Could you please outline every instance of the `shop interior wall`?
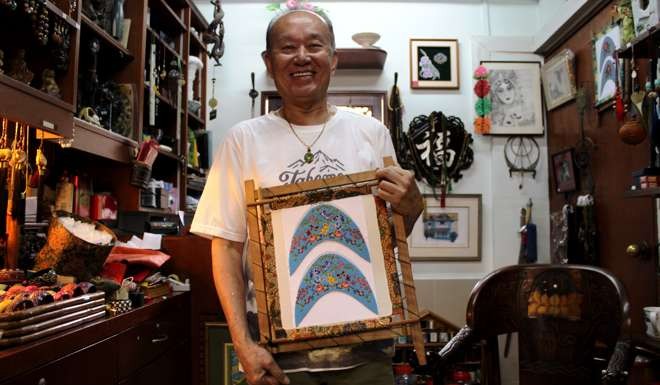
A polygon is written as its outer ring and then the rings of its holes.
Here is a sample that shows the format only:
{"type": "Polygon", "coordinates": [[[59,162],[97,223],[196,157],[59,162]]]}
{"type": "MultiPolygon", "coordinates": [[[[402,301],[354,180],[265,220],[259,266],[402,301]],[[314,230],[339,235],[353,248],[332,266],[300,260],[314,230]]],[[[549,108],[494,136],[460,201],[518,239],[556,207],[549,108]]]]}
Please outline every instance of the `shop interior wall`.
{"type": "MultiPolygon", "coordinates": [[[[399,72],[399,86],[405,107],[404,128],[415,116],[436,110],[461,118],[469,132],[473,132],[474,105],[472,71],[480,60],[537,60],[541,58],[528,54],[534,50],[534,31],[538,30],[538,0],[459,1],[434,2],[372,1],[323,1],[313,2],[326,9],[334,25],[338,48],[358,47],[350,38],[355,32],[372,31],[380,33],[382,39],[375,44],[389,53],[383,71],[338,71],[331,84],[331,90],[390,90],[395,72],[399,72]],[[435,90],[414,91],[410,89],[409,38],[455,38],[459,40],[460,89],[451,91],[435,90]]],[[[502,151],[506,138],[474,137],[475,162],[455,188],[454,193],[479,193],[483,195],[482,260],[478,262],[460,263],[439,262],[414,264],[414,276],[417,281],[430,281],[419,284],[419,296],[423,307],[429,307],[459,324],[464,323],[465,307],[470,290],[476,281],[495,268],[517,262],[519,238],[519,211],[531,197],[534,204],[534,219],[539,228],[539,261],[549,262],[548,185],[545,137],[537,138],[541,147],[542,157],[536,178],[525,177],[519,190],[520,177],[509,178],[502,151]]],[[[266,10],[267,1],[245,1],[223,0],[226,51],[221,67],[207,69],[209,82],[216,75],[216,97],[219,101],[218,118],[208,122],[213,135],[212,146],[218,146],[228,129],[237,122],[250,117],[250,72],[255,72],[257,90],[275,90],[274,84],[268,77],[260,57],[264,44],[266,26],[273,14],[266,10]]],[[[212,18],[212,6],[206,1],[196,3],[208,20],[212,18]]]]}
{"type": "MultiPolygon", "coordinates": [[[[592,107],[594,84],[592,38],[612,22],[612,7],[608,6],[546,58],[548,59],[566,47],[575,52],[576,75],[577,85],[585,87],[589,102],[585,116],[585,134],[595,142],[596,146],[592,159],[592,171],[595,182],[596,221],[598,232],[598,255],[602,266],[611,271],[623,282],[631,302],[631,311],[634,330],[642,331],[641,307],[656,304],[655,262],[653,258],[643,259],[629,257],[624,253],[628,244],[646,240],[651,244],[655,244],[652,198],[625,198],[624,194],[632,182],[631,173],[647,165],[649,160],[649,146],[647,141],[637,146],[625,145],[616,134],[621,124],[616,119],[613,108],[606,108],[600,111],[592,107]]],[[[565,149],[574,147],[580,138],[579,119],[575,100],[548,112],[548,150],[550,155],[565,149]]],[[[574,205],[578,193],[567,196],[553,192],[554,183],[550,183],[550,212],[558,212],[567,200],[574,205]]],[[[641,79],[645,79],[647,60],[639,60],[641,79]]],[[[586,184],[582,183],[582,193],[586,184]]]]}

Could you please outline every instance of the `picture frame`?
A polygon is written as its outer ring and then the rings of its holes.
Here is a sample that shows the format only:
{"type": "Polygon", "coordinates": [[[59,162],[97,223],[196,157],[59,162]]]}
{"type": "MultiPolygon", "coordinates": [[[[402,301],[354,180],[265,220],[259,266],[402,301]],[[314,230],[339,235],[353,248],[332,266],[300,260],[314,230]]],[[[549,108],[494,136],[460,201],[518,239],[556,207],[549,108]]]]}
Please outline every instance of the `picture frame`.
{"type": "Polygon", "coordinates": [[[543,65],[542,70],[542,79],[546,105],[548,111],[552,110],[567,102],[576,98],[577,92],[574,65],[574,53],[569,49],[565,49],[543,65]]]}
{"type": "Polygon", "coordinates": [[[206,359],[205,368],[205,385],[247,385],[244,373],[238,369],[238,359],[235,352],[227,324],[223,322],[204,322],[204,327],[205,355],[206,359]]]}
{"type": "Polygon", "coordinates": [[[639,36],[646,31],[652,28],[654,28],[659,21],[658,11],[660,8],[660,1],[656,0],[632,0],[631,5],[634,24],[635,36],[639,36]]]}
{"type": "Polygon", "coordinates": [[[427,39],[411,38],[409,42],[410,54],[410,84],[412,89],[460,89],[459,54],[458,39],[427,39]]]}
{"type": "MultiPolygon", "coordinates": [[[[259,325],[259,343],[273,353],[280,353],[390,339],[401,336],[411,336],[418,360],[426,362],[417,306],[403,218],[400,214],[387,209],[386,202],[372,194],[372,189],[378,182],[375,169],[358,173],[286,185],[257,189],[253,180],[245,181],[245,188],[248,224],[248,255],[253,272],[259,325]],[[337,305],[346,311],[337,312],[337,305]]],[[[394,165],[392,157],[384,157],[384,166],[394,165]]]]}
{"type": "Polygon", "coordinates": [[[619,25],[615,23],[608,26],[601,32],[594,37],[592,43],[594,82],[594,103],[595,107],[601,109],[612,103],[616,94],[617,84],[617,63],[616,52],[621,46],[621,29],[619,25]]]}
{"type": "Polygon", "coordinates": [[[552,155],[553,173],[555,184],[555,191],[558,193],[566,193],[574,191],[577,189],[577,182],[574,158],[574,148],[568,148],[570,149],[563,150],[552,155]]]}
{"type": "MultiPolygon", "coordinates": [[[[328,91],[328,103],[336,106],[341,109],[347,109],[357,113],[373,117],[382,123],[387,125],[388,109],[385,105],[387,101],[387,91],[363,91],[357,90],[355,91],[328,91]]],[[[262,115],[280,108],[282,104],[282,100],[277,91],[263,91],[261,94],[261,113],[262,115]]]]}
{"type": "Polygon", "coordinates": [[[445,207],[442,209],[439,197],[434,195],[424,195],[424,211],[416,223],[409,237],[411,261],[443,261],[464,262],[481,261],[482,237],[482,194],[450,194],[445,197],[445,207]]]}
{"type": "Polygon", "coordinates": [[[489,135],[535,135],[540,136],[544,134],[543,98],[541,88],[541,62],[491,61],[482,61],[481,65],[489,69],[489,79],[491,87],[490,97],[492,108],[490,115],[491,121],[491,129],[489,135]]]}

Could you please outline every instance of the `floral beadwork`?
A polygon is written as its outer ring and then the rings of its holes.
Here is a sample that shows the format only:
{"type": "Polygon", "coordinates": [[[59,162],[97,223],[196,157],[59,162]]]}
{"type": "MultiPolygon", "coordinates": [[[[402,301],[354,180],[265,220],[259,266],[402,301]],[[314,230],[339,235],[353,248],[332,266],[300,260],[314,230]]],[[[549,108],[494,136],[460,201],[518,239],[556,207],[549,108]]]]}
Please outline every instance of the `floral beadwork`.
{"type": "Polygon", "coordinates": [[[327,294],[334,291],[346,293],[362,304],[374,313],[378,314],[378,308],[374,294],[367,280],[357,267],[343,257],[335,254],[324,254],[315,261],[304,276],[297,294],[295,308],[295,321],[298,326],[317,301],[327,294]]]}
{"type": "Polygon", "coordinates": [[[326,241],[333,241],[344,245],[368,262],[370,261],[370,257],[369,252],[362,234],[356,224],[350,217],[337,207],[327,204],[323,204],[311,208],[304,217],[296,229],[291,241],[291,245],[289,253],[289,271],[292,275],[310,251],[319,244],[326,241]]]}

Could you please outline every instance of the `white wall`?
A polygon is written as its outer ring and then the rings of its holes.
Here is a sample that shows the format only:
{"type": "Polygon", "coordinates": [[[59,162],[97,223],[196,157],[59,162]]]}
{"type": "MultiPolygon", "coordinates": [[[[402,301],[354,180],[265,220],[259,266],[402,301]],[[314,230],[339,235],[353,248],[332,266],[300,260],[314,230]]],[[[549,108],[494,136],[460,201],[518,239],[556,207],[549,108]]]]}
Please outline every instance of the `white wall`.
{"type": "MultiPolygon", "coordinates": [[[[488,3],[479,0],[411,2],[323,1],[316,3],[326,9],[334,24],[338,47],[357,47],[350,35],[363,31],[375,31],[382,35],[377,45],[389,52],[384,71],[338,71],[330,87],[339,90],[390,90],[394,73],[399,72],[399,86],[405,107],[404,128],[415,116],[439,110],[446,114],[460,117],[472,133],[473,114],[472,71],[481,59],[520,60],[539,59],[527,54],[533,51],[534,33],[538,28],[539,3],[534,0],[499,0],[488,3]],[[459,42],[460,70],[460,91],[410,90],[408,45],[411,38],[457,38],[459,42]],[[487,36],[501,36],[497,40],[487,36]]],[[[469,263],[414,263],[415,279],[466,279],[479,278],[494,268],[517,262],[518,244],[519,212],[530,197],[534,200],[534,218],[539,227],[539,254],[541,261],[549,261],[549,248],[547,164],[545,157],[545,138],[540,139],[542,158],[535,181],[525,177],[522,190],[518,190],[519,178],[509,179],[503,153],[505,139],[475,136],[475,161],[459,183],[455,184],[455,193],[482,193],[483,208],[482,261],[469,263]]],[[[223,1],[226,48],[221,67],[216,68],[216,97],[219,101],[219,118],[208,123],[213,133],[213,144],[218,145],[228,128],[239,121],[250,117],[250,72],[255,72],[257,90],[274,90],[274,85],[267,75],[259,54],[264,48],[265,27],[273,14],[265,9],[268,2],[223,1]]],[[[201,10],[210,20],[213,8],[206,2],[198,2],[201,10]]],[[[259,99],[255,110],[259,113],[259,99]]],[[[209,70],[209,83],[213,73],[209,70]]]]}
{"type": "Polygon", "coordinates": [[[589,0],[539,0],[538,9],[539,28],[537,29],[535,39],[534,50],[540,46],[581,7],[589,0]]]}

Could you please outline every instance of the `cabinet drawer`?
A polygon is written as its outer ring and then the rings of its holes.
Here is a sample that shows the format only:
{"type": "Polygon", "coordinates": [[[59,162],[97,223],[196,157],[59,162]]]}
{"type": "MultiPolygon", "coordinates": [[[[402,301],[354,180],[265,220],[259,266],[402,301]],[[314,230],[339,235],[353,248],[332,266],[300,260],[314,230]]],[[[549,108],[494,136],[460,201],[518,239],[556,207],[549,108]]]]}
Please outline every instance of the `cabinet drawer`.
{"type": "Polygon", "coordinates": [[[118,366],[119,378],[122,379],[127,377],[138,369],[147,365],[171,348],[186,339],[186,330],[187,332],[186,319],[187,313],[179,311],[168,311],[158,316],[151,320],[145,321],[134,327],[119,335],[118,340],[119,351],[118,360],[118,366]]]}
{"type": "Polygon", "coordinates": [[[60,385],[83,384],[106,385],[116,384],[115,373],[115,367],[116,345],[109,340],[105,340],[33,370],[13,378],[1,385],[60,385]]]}

